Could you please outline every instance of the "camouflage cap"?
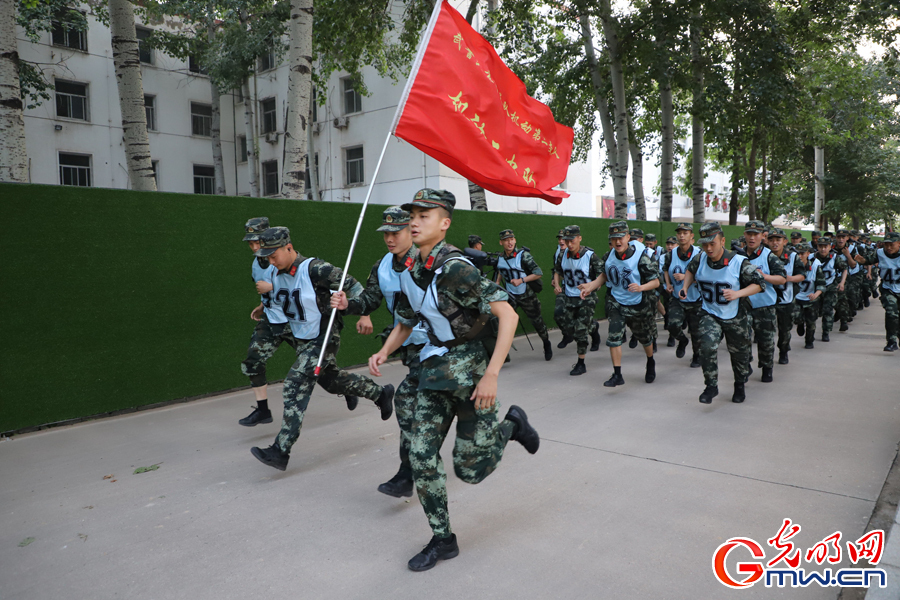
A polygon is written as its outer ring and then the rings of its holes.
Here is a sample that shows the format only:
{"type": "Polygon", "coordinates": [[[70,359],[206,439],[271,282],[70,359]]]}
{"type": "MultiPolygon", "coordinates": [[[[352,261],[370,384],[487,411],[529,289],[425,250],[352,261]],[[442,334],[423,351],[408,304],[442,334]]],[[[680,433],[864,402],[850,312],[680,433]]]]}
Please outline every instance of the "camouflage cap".
{"type": "Polygon", "coordinates": [[[633,228],[628,232],[631,237],[644,237],[644,232],[639,228],[633,228]]]}
{"type": "Polygon", "coordinates": [[[410,213],[397,206],[392,206],[383,211],[382,225],[375,231],[384,232],[396,232],[408,227],[410,220],[410,213]]]}
{"type": "Polygon", "coordinates": [[[657,241],[657,238],[655,234],[651,233],[647,233],[644,237],[645,241],[649,242],[652,241],[657,241]]]}
{"type": "Polygon", "coordinates": [[[820,236],[816,242],[817,247],[818,246],[829,245],[833,245],[833,241],[830,237],[824,236],[820,236]]]}
{"type": "Polygon", "coordinates": [[[665,244],[677,244],[677,238],[674,236],[669,236],[666,240],[665,244]]]}
{"type": "Polygon", "coordinates": [[[564,234],[565,228],[561,229],[560,229],[557,235],[557,239],[565,237],[564,236],[564,234]]]}
{"type": "Polygon", "coordinates": [[[837,232],[837,236],[840,237],[849,237],[851,234],[849,230],[845,229],[839,229],[837,232]]]}
{"type": "Polygon", "coordinates": [[[792,240],[795,239],[802,238],[802,234],[796,231],[795,231],[791,233],[790,237],[792,240]]]}
{"type": "Polygon", "coordinates": [[[255,253],[256,256],[265,257],[270,255],[278,249],[291,243],[289,229],[285,227],[271,227],[263,232],[259,237],[260,247],[255,253]]]}
{"type": "Polygon", "coordinates": [[[501,241],[507,239],[511,238],[515,238],[515,235],[512,229],[503,229],[499,234],[499,238],[501,241]]]}
{"type": "Polygon", "coordinates": [[[266,217],[250,218],[245,224],[244,228],[245,234],[242,241],[246,242],[251,241],[258,241],[261,233],[270,227],[268,218],[266,217]]]}
{"type": "Polygon", "coordinates": [[[477,235],[473,234],[472,234],[468,236],[468,243],[470,247],[471,247],[476,244],[483,243],[483,241],[481,237],[477,235]]]}
{"type": "Polygon", "coordinates": [[[820,231],[818,230],[814,230],[811,232],[811,236],[820,236],[822,235],[820,231]]]}
{"type": "Polygon", "coordinates": [[[853,229],[851,230],[850,231],[850,235],[854,236],[858,236],[857,237],[861,235],[861,232],[857,229],[853,229]]]}
{"type": "Polygon", "coordinates": [[[813,247],[808,243],[799,243],[794,246],[794,250],[799,253],[808,253],[814,251],[813,247]]]}
{"type": "Polygon", "coordinates": [[[824,231],[821,235],[825,237],[829,237],[831,238],[835,237],[835,234],[830,231],[824,231]]]}
{"type": "Polygon", "coordinates": [[[766,230],[766,226],[764,222],[757,220],[749,220],[745,225],[745,233],[764,233],[766,230]]]}
{"type": "Polygon", "coordinates": [[[576,225],[571,225],[564,228],[563,233],[563,240],[572,240],[576,237],[581,235],[580,226],[576,225]]]}
{"type": "Polygon", "coordinates": [[[900,232],[886,232],[883,238],[883,242],[887,243],[900,242],[900,232]]]}
{"type": "Polygon", "coordinates": [[[680,222],[682,223],[677,223],[675,230],[676,231],[686,230],[687,231],[693,232],[693,227],[691,223],[685,222],[680,222]]]}
{"type": "Polygon", "coordinates": [[[778,228],[771,228],[768,234],[769,237],[777,237],[786,238],[785,232],[782,229],[778,228]]]}
{"type": "Polygon", "coordinates": [[[612,239],[624,237],[626,234],[631,235],[631,232],[629,231],[627,223],[624,221],[618,221],[613,223],[609,227],[609,238],[612,239]]]}
{"type": "Polygon", "coordinates": [[[412,207],[431,208],[444,208],[452,215],[456,202],[455,196],[450,192],[446,190],[436,190],[429,188],[425,188],[420,190],[416,193],[412,202],[401,205],[404,210],[411,211],[412,207]]]}
{"type": "Polygon", "coordinates": [[[702,244],[707,243],[712,243],[718,234],[724,235],[720,224],[716,222],[706,222],[700,228],[700,238],[699,242],[702,244]]]}

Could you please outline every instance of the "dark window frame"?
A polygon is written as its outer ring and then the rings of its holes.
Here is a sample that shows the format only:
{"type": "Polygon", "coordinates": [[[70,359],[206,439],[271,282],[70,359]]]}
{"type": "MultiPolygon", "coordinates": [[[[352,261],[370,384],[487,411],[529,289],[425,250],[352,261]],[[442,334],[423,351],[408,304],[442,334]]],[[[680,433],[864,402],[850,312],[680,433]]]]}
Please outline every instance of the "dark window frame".
{"type": "Polygon", "coordinates": [[[212,105],[195,102],[191,102],[191,135],[202,137],[211,137],[212,117],[212,105]],[[209,115],[197,109],[208,109],[209,115]]]}
{"type": "MultiPolygon", "coordinates": [[[[61,47],[83,52],[87,52],[87,29],[83,30],[77,30],[72,27],[68,26],[59,19],[53,19],[51,23],[51,45],[61,47]]],[[[85,15],[84,11],[80,14],[85,15]]]]}
{"type": "Polygon", "coordinates": [[[139,49],[139,61],[144,64],[153,65],[155,61],[155,54],[153,48],[147,48],[142,41],[153,34],[153,30],[148,28],[137,26],[136,28],[136,37],[138,41],[139,49]]]}
{"type": "Polygon", "coordinates": [[[362,112],[362,96],[356,89],[351,78],[346,77],[341,79],[342,93],[344,99],[343,106],[343,115],[348,115],[357,114],[362,112]]]}
{"type": "Polygon", "coordinates": [[[59,151],[58,158],[60,185],[65,185],[85,187],[92,187],[92,155],[66,152],[59,151]],[[88,164],[74,164],[77,162],[81,162],[81,158],[88,164]],[[64,157],[68,162],[64,163],[64,157]],[[72,159],[77,159],[77,161],[72,161],[72,159]]]}
{"type": "Polygon", "coordinates": [[[90,122],[89,91],[89,84],[75,81],[56,79],[54,82],[56,113],[57,118],[63,118],[76,120],[90,122]],[[61,85],[64,88],[68,86],[81,86],[83,89],[83,94],[78,93],[77,90],[71,89],[67,90],[60,90],[61,85]],[[82,116],[73,116],[78,114],[79,106],[82,116]]]}
{"type": "Polygon", "coordinates": [[[208,165],[201,165],[193,164],[193,171],[194,193],[204,195],[213,195],[215,192],[215,170],[214,166],[208,165]],[[198,173],[198,169],[203,171],[198,173]]]}
{"type": "Polygon", "coordinates": [[[261,172],[263,183],[263,196],[274,196],[280,193],[280,189],[278,183],[278,160],[269,160],[261,163],[261,172]]]}
{"type": "Polygon", "coordinates": [[[365,185],[364,147],[360,145],[351,147],[344,148],[345,183],[347,187],[365,185]],[[358,150],[360,155],[351,157],[351,152],[355,154],[358,150]]]}
{"type": "Polygon", "coordinates": [[[144,100],[145,114],[147,130],[150,131],[157,131],[156,110],[156,96],[151,94],[144,94],[144,100]],[[150,102],[148,106],[148,98],[150,102]]]}

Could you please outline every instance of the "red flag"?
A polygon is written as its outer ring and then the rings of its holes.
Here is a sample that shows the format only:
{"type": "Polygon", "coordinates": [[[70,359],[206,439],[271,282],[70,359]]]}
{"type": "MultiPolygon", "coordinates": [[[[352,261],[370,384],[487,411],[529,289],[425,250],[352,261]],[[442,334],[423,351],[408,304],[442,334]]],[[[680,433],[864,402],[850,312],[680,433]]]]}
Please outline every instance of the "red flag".
{"type": "Polygon", "coordinates": [[[569,193],[551,189],[565,179],[571,157],[574,133],[572,129],[556,123],[549,107],[527,95],[525,86],[501,60],[492,46],[467,23],[445,0],[441,4],[438,16],[430,25],[424,53],[420,51],[412,81],[407,84],[408,95],[400,108],[399,121],[394,129],[395,134],[470,180],[495,193],[513,196],[539,197],[558,205],[569,193]]]}

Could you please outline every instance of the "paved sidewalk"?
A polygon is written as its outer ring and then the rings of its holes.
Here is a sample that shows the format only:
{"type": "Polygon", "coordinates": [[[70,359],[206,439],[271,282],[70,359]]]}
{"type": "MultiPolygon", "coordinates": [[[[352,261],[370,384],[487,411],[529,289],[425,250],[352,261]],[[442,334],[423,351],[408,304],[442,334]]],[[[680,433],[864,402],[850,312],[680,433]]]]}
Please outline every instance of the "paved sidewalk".
{"type": "MultiPolygon", "coordinates": [[[[253,459],[248,449],[271,444],[279,423],[249,429],[236,425],[254,403],[249,390],[185,404],[20,436],[0,442],[0,597],[7,599],[227,599],[234,598],[369,599],[472,598],[587,599],[836,598],[839,588],[766,589],[761,582],[739,593],[725,588],[714,577],[710,563],[715,549],[730,537],[749,537],[765,545],[788,517],[803,528],[793,540],[804,550],[837,530],[849,541],[862,535],[900,442],[900,355],[883,352],[883,310],[875,303],[853,322],[851,331],[806,351],[795,335],[790,366],[776,366],[774,384],[762,384],[755,366],[744,405],[730,403],[730,365],[723,345],[718,356],[723,375],[722,393],[709,407],[697,403],[703,376],[661,343],[655,384],[644,384],[642,350],[624,348],[625,386],[611,390],[601,387],[612,371],[607,348],[588,355],[586,376],[570,377],[574,344],[547,361],[522,338],[501,376],[501,403],[522,405],[542,436],[541,450],[533,457],[511,442],[500,468],[479,486],[468,485],[449,475],[450,516],[461,546],[460,556],[426,573],[409,572],[405,562],[426,544],[431,534],[417,499],[391,499],[375,490],[398,469],[396,421],[382,422],[375,407],[363,399],[355,413],[317,388],[287,472],[274,471],[253,459]],[[135,475],[134,469],[153,465],[159,469],[135,475]]],[[[385,382],[400,383],[403,366],[387,366],[385,382]]],[[[277,408],[281,390],[274,385],[269,394],[277,408]]],[[[449,465],[452,437],[442,452],[449,465]]],[[[898,570],[890,570],[890,584],[896,587],[898,570]]],[[[766,545],[768,560],[777,553],[766,545]]]]}

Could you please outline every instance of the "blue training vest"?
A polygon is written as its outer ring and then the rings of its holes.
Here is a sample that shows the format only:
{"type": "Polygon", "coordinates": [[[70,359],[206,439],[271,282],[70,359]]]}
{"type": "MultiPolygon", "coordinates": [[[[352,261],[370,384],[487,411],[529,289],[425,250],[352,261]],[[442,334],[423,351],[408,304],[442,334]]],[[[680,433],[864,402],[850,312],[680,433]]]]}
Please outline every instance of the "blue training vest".
{"type": "Polygon", "coordinates": [[[820,258],[817,259],[821,262],[821,264],[826,283],[826,287],[832,285],[836,278],[836,270],[835,266],[836,256],[835,252],[830,252],[829,259],[824,261],[820,258]]]}
{"type": "MultiPolygon", "coordinates": [[[[278,324],[282,324],[287,323],[287,319],[284,314],[281,305],[274,301],[274,290],[260,295],[261,301],[263,305],[265,315],[269,323],[278,324]]],[[[277,273],[277,268],[270,264],[268,268],[263,269],[259,264],[258,259],[254,258],[251,268],[251,274],[254,282],[263,281],[274,284],[274,278],[277,273]]]]}
{"type": "Polygon", "coordinates": [[[799,283],[798,292],[795,298],[800,302],[809,302],[809,295],[815,292],[815,283],[817,271],[822,265],[821,261],[817,258],[813,258],[807,266],[804,274],[805,280],[799,283]]]}
{"type": "MultiPolygon", "coordinates": [[[[380,263],[377,274],[380,289],[385,299],[387,307],[393,317],[393,324],[395,328],[399,322],[399,319],[395,312],[398,298],[401,293],[401,273],[396,272],[393,268],[393,254],[387,253],[380,263]]],[[[404,343],[403,347],[412,344],[419,345],[427,343],[428,340],[427,335],[421,325],[416,325],[412,332],[404,343]]]]}
{"type": "Polygon", "coordinates": [[[593,250],[582,248],[584,252],[578,259],[572,258],[568,250],[563,253],[561,264],[563,274],[565,294],[570,297],[580,297],[580,292],[578,285],[591,281],[590,276],[590,260],[594,253],[593,250]]]}
{"type": "Polygon", "coordinates": [[[740,300],[727,301],[722,294],[727,289],[740,290],[740,275],[741,267],[746,257],[736,254],[729,261],[727,265],[720,269],[713,269],[708,264],[709,256],[701,256],[695,279],[699,285],[702,301],[702,307],[707,313],[724,320],[731,319],[737,316],[740,300]]]}
{"type": "MultiPolygon", "coordinates": [[[[680,300],[680,292],[684,285],[683,281],[676,281],[673,275],[685,273],[688,265],[695,255],[700,252],[700,248],[695,246],[691,246],[690,254],[687,260],[682,260],[678,254],[678,246],[671,251],[671,260],[669,270],[670,279],[673,283],[674,295],[680,300]]],[[[695,282],[687,289],[687,300],[684,302],[697,302],[700,298],[700,292],[698,284],[695,282]]]]}
{"type": "Polygon", "coordinates": [[[513,257],[508,258],[502,253],[498,259],[498,269],[502,274],[506,282],[506,291],[511,294],[518,295],[524,294],[527,290],[527,284],[524,282],[518,285],[513,285],[509,282],[514,279],[524,279],[527,275],[522,266],[522,261],[523,251],[519,249],[513,257]]]}
{"type": "Polygon", "coordinates": [[[889,258],[883,249],[878,249],[876,252],[878,260],[878,264],[882,281],[882,288],[889,290],[896,294],[900,294],[900,256],[893,258],[889,258]]]}
{"type": "Polygon", "coordinates": [[[637,241],[633,241],[628,244],[635,249],[631,257],[623,260],[618,258],[615,250],[611,250],[605,263],[606,283],[616,301],[623,305],[633,306],[641,303],[643,296],[642,292],[631,292],[627,289],[631,283],[642,284],[638,267],[641,258],[645,251],[644,245],[637,241]]]}
{"type": "MultiPolygon", "coordinates": [[[[776,290],[781,291],[781,298],[777,304],[783,305],[792,304],[794,297],[794,284],[790,282],[787,282],[783,285],[774,286],[776,290]]],[[[786,274],[790,276],[793,275],[794,266],[797,258],[797,254],[791,251],[788,262],[785,266],[786,274]]]]}
{"type": "MultiPolygon", "coordinates": [[[[777,292],[772,284],[766,286],[766,290],[749,297],[752,308],[760,308],[774,306],[777,300],[777,292]]],[[[760,252],[754,257],[750,259],[751,264],[762,270],[765,275],[771,275],[768,260],[771,252],[767,247],[762,247],[760,252]]]]}

